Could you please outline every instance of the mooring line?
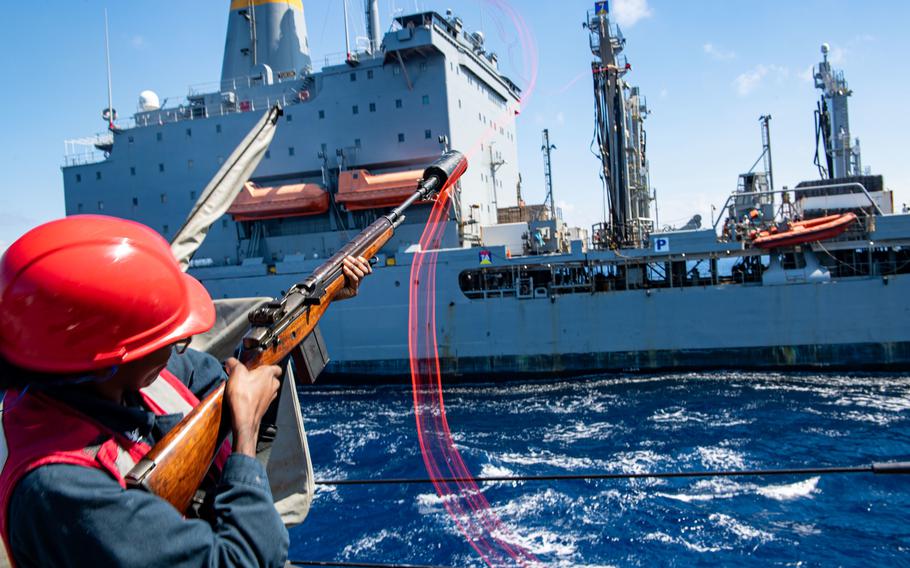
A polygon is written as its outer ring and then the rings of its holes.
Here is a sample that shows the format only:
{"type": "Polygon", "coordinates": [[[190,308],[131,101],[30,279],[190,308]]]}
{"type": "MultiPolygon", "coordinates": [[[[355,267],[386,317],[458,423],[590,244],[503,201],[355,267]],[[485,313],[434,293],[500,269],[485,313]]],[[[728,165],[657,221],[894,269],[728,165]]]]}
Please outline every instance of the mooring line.
{"type": "Polygon", "coordinates": [[[480,483],[554,481],[603,480],[658,478],[740,477],[753,476],[782,476],[848,474],[910,474],[910,462],[882,462],[861,466],[845,466],[768,469],[663,472],[619,473],[556,474],[552,475],[488,476],[458,478],[406,478],[317,480],[314,484],[326,486],[378,485],[399,485],[437,483],[458,483],[475,482],[480,483]]]}

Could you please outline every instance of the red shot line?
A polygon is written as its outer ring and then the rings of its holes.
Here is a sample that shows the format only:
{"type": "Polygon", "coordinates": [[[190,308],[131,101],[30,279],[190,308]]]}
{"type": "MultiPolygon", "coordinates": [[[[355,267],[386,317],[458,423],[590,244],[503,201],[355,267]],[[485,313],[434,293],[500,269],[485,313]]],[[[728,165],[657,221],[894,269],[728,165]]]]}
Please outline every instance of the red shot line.
{"type": "Polygon", "coordinates": [[[430,477],[435,480],[455,478],[456,482],[434,481],[433,485],[444,507],[470,545],[488,566],[537,566],[539,562],[529,551],[517,544],[512,531],[501,522],[480,490],[456,448],[446,417],[441,384],[441,374],[436,333],[436,259],[450,209],[449,188],[445,188],[436,200],[420,240],[420,250],[415,254],[411,270],[409,292],[409,349],[412,386],[418,437],[425,466],[430,477]]]}

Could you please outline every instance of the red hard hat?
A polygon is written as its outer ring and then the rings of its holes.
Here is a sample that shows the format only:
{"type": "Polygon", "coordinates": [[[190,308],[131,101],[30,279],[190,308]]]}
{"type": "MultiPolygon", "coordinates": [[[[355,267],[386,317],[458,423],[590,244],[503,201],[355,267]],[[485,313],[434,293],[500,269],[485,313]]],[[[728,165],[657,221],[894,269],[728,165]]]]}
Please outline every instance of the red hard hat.
{"type": "Polygon", "coordinates": [[[14,365],[39,372],[68,373],[101,369],[133,361],[187,337],[210,329],[215,319],[214,305],[208,293],[197,280],[181,272],[166,241],[150,228],[135,222],[105,216],[81,215],[50,222],[31,230],[10,246],[0,261],[0,354],[14,365]]]}

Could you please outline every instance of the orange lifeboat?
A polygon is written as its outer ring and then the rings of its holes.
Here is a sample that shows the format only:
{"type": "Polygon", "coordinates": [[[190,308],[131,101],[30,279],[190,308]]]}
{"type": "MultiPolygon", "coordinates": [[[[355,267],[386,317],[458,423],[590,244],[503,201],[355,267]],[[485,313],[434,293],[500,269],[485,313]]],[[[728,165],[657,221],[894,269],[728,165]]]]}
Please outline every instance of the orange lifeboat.
{"type": "Polygon", "coordinates": [[[339,188],[335,198],[337,202],[345,206],[347,210],[351,211],[398,206],[414,192],[424,170],[412,170],[374,175],[363,169],[342,171],[339,176],[339,188]]]}
{"type": "Polygon", "coordinates": [[[838,215],[834,215],[792,223],[789,229],[785,231],[774,233],[762,230],[752,242],[754,246],[767,249],[793,246],[806,243],[830,239],[844,233],[850,224],[857,220],[857,216],[853,213],[846,213],[838,215]]]}
{"type": "Polygon", "coordinates": [[[227,212],[236,221],[249,221],[313,215],[325,213],[329,208],[329,196],[325,189],[318,184],[308,183],[269,187],[260,187],[248,181],[227,212]]]}

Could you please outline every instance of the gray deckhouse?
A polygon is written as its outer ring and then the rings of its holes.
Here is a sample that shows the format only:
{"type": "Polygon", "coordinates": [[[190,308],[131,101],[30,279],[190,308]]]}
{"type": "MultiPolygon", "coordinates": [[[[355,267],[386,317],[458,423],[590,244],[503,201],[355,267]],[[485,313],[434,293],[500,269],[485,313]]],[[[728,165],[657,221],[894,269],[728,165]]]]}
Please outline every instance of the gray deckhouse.
{"type": "MultiPolygon", "coordinates": [[[[445,143],[468,154],[471,166],[462,180],[444,244],[449,247],[480,241],[479,227],[496,223],[497,194],[512,196],[518,180],[515,117],[519,110],[519,87],[498,72],[496,55],[485,51],[482,34],[465,32],[460,18],[428,12],[396,18],[390,31],[358,53],[349,53],[340,63],[327,60],[321,72],[312,71],[302,4],[253,2],[252,17],[246,2],[234,2],[230,12],[221,84],[215,92],[191,92],[181,105],[160,108],[154,94],[143,93],[139,109],[127,124],[120,124],[109,134],[67,144],[72,149],[94,146],[89,153],[70,152],[63,168],[66,214],[97,213],[137,220],[151,226],[167,238],[173,236],[208,180],[264,111],[277,102],[285,111],[269,151],[252,178],[259,186],[281,186],[306,183],[317,184],[330,193],[330,207],[326,212],[236,222],[229,214],[214,226],[195,259],[198,266],[230,266],[260,258],[267,264],[291,255],[320,258],[332,253],[353,232],[384,212],[383,207],[349,210],[334,199],[342,172],[365,170],[372,174],[418,169],[438,156],[445,143]],[[498,163],[493,176],[488,162],[498,163]]],[[[416,241],[429,207],[416,209],[386,248],[390,252],[416,241]]]]}

